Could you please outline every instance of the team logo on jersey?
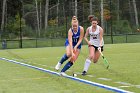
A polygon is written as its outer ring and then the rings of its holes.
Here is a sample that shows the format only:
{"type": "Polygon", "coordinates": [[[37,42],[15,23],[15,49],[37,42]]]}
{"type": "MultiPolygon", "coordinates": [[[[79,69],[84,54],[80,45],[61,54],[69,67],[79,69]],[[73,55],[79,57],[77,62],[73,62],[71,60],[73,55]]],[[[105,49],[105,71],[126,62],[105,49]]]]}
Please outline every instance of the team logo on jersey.
{"type": "Polygon", "coordinates": [[[99,35],[95,34],[93,35],[93,39],[97,39],[97,36],[99,35]]]}

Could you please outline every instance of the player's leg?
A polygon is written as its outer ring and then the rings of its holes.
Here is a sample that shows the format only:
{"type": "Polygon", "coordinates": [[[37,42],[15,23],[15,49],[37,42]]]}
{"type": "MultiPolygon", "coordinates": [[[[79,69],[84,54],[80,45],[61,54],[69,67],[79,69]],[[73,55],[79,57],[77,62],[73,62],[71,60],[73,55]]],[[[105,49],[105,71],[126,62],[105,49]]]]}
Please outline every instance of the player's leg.
{"type": "Polygon", "coordinates": [[[95,48],[93,46],[89,46],[89,56],[85,61],[84,68],[82,74],[82,75],[86,75],[87,72],[89,68],[91,61],[92,60],[93,60],[95,53],[94,55],[95,51],[95,48]]]}
{"type": "Polygon", "coordinates": [[[96,52],[95,50],[95,55],[93,61],[95,63],[97,63],[100,56],[100,52],[97,50],[96,52]]]}
{"type": "Polygon", "coordinates": [[[76,49],[78,50],[74,52],[75,56],[74,57],[69,60],[71,61],[68,61],[68,62],[61,71],[61,72],[65,72],[66,71],[71,67],[78,57],[80,52],[80,49],[76,49]]]}
{"type": "Polygon", "coordinates": [[[70,57],[71,57],[70,47],[68,42],[67,39],[65,44],[66,48],[66,54],[64,54],[60,61],[59,61],[55,67],[56,70],[59,70],[60,67],[63,63],[65,61],[70,57]]]}
{"type": "Polygon", "coordinates": [[[70,61],[74,63],[77,59],[80,53],[80,49],[76,49],[78,50],[74,51],[75,56],[73,57],[71,57],[70,61]]]}
{"type": "MultiPolygon", "coordinates": [[[[95,50],[95,55],[93,61],[95,63],[97,63],[100,56],[100,53],[97,47],[95,50]]],[[[103,47],[101,47],[101,51],[103,51],[103,47]]]]}
{"type": "Polygon", "coordinates": [[[70,57],[71,57],[70,47],[68,45],[66,48],[66,55],[65,53],[59,62],[59,63],[63,64],[64,60],[65,61],[70,57]]]}

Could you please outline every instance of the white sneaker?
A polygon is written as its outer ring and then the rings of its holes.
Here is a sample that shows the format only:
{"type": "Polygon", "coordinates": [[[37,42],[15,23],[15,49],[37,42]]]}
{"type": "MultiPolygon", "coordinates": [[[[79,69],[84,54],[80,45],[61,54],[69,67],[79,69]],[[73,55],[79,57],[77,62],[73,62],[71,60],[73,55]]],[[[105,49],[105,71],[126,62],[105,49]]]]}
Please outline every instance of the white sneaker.
{"type": "Polygon", "coordinates": [[[60,72],[60,76],[65,76],[63,77],[68,76],[66,73],[62,72],[60,72]]]}
{"type": "Polygon", "coordinates": [[[58,62],[56,66],[55,67],[56,70],[60,70],[59,69],[62,64],[58,62]]]}

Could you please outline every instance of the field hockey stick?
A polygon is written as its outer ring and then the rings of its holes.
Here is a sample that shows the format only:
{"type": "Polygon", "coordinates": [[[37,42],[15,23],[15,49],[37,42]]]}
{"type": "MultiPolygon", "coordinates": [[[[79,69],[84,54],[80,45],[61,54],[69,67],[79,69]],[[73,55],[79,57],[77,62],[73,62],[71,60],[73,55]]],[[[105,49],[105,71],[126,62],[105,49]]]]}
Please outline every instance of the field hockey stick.
{"type": "Polygon", "coordinates": [[[109,67],[109,63],[101,51],[99,50],[100,53],[104,61],[104,63],[106,67],[107,70],[109,67]]]}

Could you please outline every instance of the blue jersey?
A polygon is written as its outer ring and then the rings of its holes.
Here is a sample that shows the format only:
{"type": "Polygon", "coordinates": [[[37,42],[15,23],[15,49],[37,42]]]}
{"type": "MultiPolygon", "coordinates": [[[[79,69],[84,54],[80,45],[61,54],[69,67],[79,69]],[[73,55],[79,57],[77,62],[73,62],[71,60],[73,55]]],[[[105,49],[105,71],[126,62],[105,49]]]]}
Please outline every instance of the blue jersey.
{"type": "MultiPolygon", "coordinates": [[[[78,31],[75,33],[71,27],[72,34],[73,33],[72,37],[72,41],[73,47],[78,43],[80,36],[80,26],[78,26],[78,31]]],[[[69,44],[68,39],[66,39],[65,46],[68,46],[69,44]]],[[[78,47],[78,49],[81,49],[81,43],[78,47]]]]}
{"type": "Polygon", "coordinates": [[[78,27],[78,31],[75,33],[73,30],[72,28],[71,30],[73,34],[72,37],[72,41],[74,46],[78,43],[80,35],[80,27],[78,27]]]}

